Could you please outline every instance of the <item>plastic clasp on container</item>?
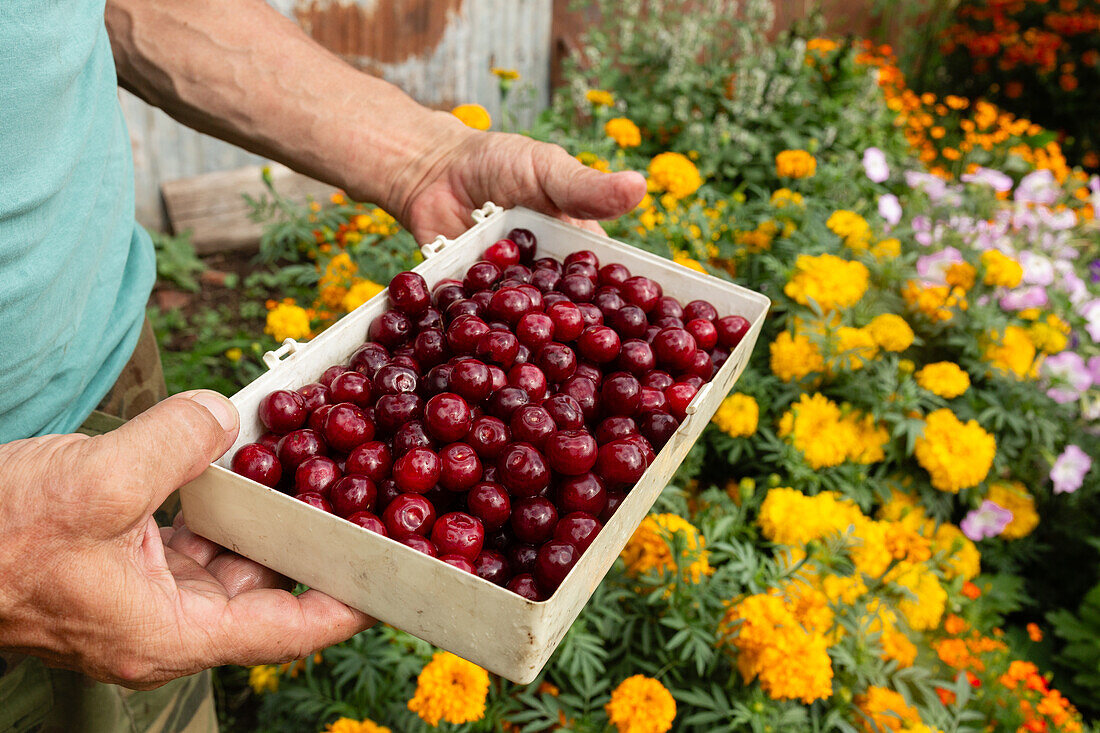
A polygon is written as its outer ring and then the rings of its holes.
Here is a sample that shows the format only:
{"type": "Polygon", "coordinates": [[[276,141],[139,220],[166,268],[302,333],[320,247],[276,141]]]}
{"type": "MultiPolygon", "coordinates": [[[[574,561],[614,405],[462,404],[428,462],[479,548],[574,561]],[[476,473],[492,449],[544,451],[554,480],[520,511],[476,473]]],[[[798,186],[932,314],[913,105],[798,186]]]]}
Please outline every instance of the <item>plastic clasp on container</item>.
{"type": "Polygon", "coordinates": [[[303,345],[288,337],[277,350],[266,352],[263,357],[263,361],[270,371],[284,360],[284,356],[288,358],[292,355],[302,350],[303,345]]]}
{"type": "Polygon", "coordinates": [[[483,223],[487,219],[492,216],[503,213],[504,209],[489,200],[479,209],[472,212],[471,216],[477,224],[483,223]]]}
{"type": "Polygon", "coordinates": [[[438,253],[452,242],[443,235],[439,235],[431,242],[421,245],[420,250],[425,260],[426,260],[438,253]]]}

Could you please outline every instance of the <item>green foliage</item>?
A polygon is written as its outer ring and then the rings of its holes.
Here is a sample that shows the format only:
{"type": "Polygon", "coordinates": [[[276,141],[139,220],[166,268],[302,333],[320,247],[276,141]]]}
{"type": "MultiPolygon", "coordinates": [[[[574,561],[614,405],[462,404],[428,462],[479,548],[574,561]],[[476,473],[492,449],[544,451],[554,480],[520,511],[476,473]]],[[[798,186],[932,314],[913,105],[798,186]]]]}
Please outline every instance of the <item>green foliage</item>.
{"type": "Polygon", "coordinates": [[[1077,699],[1093,708],[1100,708],[1100,583],[1087,592],[1076,613],[1063,608],[1045,615],[1054,633],[1065,642],[1059,661],[1071,676],[1072,686],[1067,685],[1077,699]]]}
{"type": "Polygon", "coordinates": [[[196,276],[206,269],[205,264],[196,254],[191,238],[191,232],[188,230],[176,236],[158,232],[150,232],[155,249],[158,281],[171,283],[183,290],[197,293],[201,288],[196,276]]]}

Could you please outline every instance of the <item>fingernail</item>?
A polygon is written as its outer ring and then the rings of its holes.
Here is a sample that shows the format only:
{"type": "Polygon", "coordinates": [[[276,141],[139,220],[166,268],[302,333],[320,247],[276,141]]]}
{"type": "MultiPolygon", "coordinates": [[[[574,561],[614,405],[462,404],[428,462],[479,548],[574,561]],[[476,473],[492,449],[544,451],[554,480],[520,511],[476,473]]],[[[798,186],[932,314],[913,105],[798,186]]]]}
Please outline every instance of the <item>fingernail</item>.
{"type": "Polygon", "coordinates": [[[205,407],[215,418],[223,429],[227,432],[236,429],[238,422],[238,415],[235,407],[227,398],[213,391],[203,390],[192,394],[189,398],[205,407]]]}

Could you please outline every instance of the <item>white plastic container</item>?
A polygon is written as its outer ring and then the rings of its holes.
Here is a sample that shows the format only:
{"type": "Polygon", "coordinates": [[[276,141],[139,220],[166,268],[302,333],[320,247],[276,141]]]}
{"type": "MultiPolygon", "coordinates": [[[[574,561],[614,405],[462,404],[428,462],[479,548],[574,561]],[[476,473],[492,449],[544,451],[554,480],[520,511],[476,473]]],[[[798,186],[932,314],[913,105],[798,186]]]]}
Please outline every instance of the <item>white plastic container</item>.
{"type": "Polygon", "coordinates": [[[713,379],[701,389],[688,408],[688,416],[556,592],[545,602],[532,602],[491,583],[231,472],[227,466],[238,447],[254,441],[265,431],[256,414],[260,399],[275,389],[294,389],[316,380],[327,366],[345,363],[366,338],[368,324],[388,307],[385,290],[305,345],[290,341],[264,357],[270,370],[231,398],[241,414],[241,432],[233,448],[199,477],[180,490],[185,519],[192,530],[228,548],[517,683],[526,684],[535,678],[745,367],[770,304],[764,295],[682,267],[665,259],[522,208],[503,210],[491,203],[475,214],[476,225],[453,241],[441,237],[421,249],[427,259],[415,268],[431,286],[443,278],[461,276],[486,248],[516,226],[530,229],[538,237],[538,256],[564,257],[572,251],[591,249],[603,263],[617,262],[660,283],[665,293],[686,302],[696,299],[710,300],[722,315],[737,314],[749,319],[752,328],[713,379]]]}

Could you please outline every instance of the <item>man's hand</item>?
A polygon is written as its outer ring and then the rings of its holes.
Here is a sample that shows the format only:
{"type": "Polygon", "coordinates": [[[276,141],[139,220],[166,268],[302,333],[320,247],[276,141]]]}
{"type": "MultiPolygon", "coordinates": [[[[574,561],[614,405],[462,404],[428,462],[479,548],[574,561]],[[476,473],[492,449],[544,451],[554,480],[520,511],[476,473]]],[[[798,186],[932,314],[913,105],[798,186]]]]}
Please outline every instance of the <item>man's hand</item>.
{"type": "Polygon", "coordinates": [[[285,590],[286,581],[271,571],[224,550],[182,527],[159,529],[151,515],[173,490],[195,477],[232,445],[240,425],[232,403],[214,392],[198,391],[171,397],[110,434],[90,438],[79,435],[46,436],[0,445],[0,638],[0,649],[37,655],[54,665],[79,670],[100,680],[143,689],[222,663],[251,664],[291,661],[349,637],[373,623],[366,616],[313,589],[297,597],[285,590]]]}

